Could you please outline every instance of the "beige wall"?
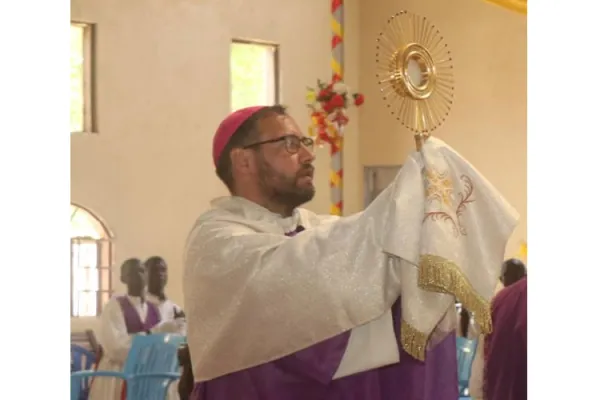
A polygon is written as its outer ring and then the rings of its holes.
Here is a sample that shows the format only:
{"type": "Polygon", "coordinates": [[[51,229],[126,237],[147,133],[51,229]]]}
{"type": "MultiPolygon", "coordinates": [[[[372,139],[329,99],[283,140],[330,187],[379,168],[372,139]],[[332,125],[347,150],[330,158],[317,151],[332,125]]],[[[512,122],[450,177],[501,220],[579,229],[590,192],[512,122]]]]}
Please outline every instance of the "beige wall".
{"type": "Polygon", "coordinates": [[[364,164],[402,164],[408,153],[414,149],[414,142],[411,134],[392,119],[379,95],[375,72],[375,39],[391,15],[404,9],[427,17],[436,25],[446,39],[454,57],[456,87],[454,107],[444,126],[436,134],[462,154],[499,189],[520,214],[521,221],[507,248],[507,256],[516,256],[519,242],[526,239],[527,230],[526,185],[526,125],[527,22],[525,16],[508,11],[480,0],[405,0],[401,2],[390,0],[368,1],[361,1],[360,16],[360,87],[367,99],[360,118],[360,162],[364,164]]]}
{"type": "MultiPolygon", "coordinates": [[[[230,111],[229,86],[229,42],[235,37],[269,40],[281,44],[282,98],[303,126],[308,125],[308,115],[304,103],[306,86],[330,77],[330,55],[329,4],[320,0],[288,1],[275,0],[224,0],[71,0],[72,20],[97,23],[97,46],[96,50],[98,135],[73,135],[71,141],[71,199],[102,217],[116,236],[117,263],[131,256],[145,257],[156,254],[164,256],[172,267],[168,292],[176,302],[182,302],[182,252],[186,236],[194,220],[208,205],[211,198],[226,192],[213,173],[210,152],[212,135],[220,120],[230,111]]],[[[328,173],[329,156],[325,148],[318,155],[316,184],[321,189],[309,207],[320,212],[329,212],[328,173]]],[[[349,0],[347,4],[347,64],[356,66],[358,62],[358,27],[357,0],[349,0]]],[[[358,117],[353,113],[353,126],[349,128],[345,161],[347,177],[358,176],[358,117]]],[[[346,185],[346,211],[356,212],[362,205],[360,184],[346,185]]],[[[357,87],[358,69],[347,68],[346,80],[349,85],[357,87]]],[[[92,325],[93,320],[72,320],[73,330],[92,325]]],[[[119,282],[115,282],[117,291],[123,289],[119,282]]]]}
{"type": "MultiPolygon", "coordinates": [[[[116,235],[117,264],[131,256],[163,255],[171,265],[169,295],[181,303],[182,249],[192,221],[207,207],[210,199],[226,192],[214,175],[210,157],[211,137],[221,118],[229,112],[229,41],[234,37],[261,39],[281,44],[282,98],[303,126],[309,122],[304,103],[306,85],[330,76],[329,4],[320,0],[256,0],[252,1],[214,0],[71,0],[73,20],[97,23],[97,82],[98,135],[73,135],[71,141],[71,199],[101,216],[116,235]]],[[[387,17],[403,7],[431,18],[446,36],[456,59],[457,94],[453,112],[440,134],[488,177],[521,213],[522,221],[509,248],[509,254],[526,234],[526,19],[478,0],[409,0],[400,4],[390,0],[368,1],[346,0],[346,83],[368,96],[358,119],[357,110],[351,110],[345,150],[345,198],[347,214],[362,209],[362,164],[401,164],[413,144],[409,133],[394,124],[379,98],[374,75],[374,40],[387,17]]],[[[328,173],[329,156],[326,148],[318,152],[317,171],[318,194],[309,207],[321,213],[329,210],[328,173]]],[[[72,320],[73,330],[94,325],[92,320],[72,320]]]]}

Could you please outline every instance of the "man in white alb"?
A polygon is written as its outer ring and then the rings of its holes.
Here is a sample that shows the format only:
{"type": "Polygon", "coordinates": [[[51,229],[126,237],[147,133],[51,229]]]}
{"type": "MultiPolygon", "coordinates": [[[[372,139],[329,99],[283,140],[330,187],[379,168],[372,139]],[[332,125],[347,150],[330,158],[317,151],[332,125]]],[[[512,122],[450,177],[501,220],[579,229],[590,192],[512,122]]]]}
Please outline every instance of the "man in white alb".
{"type": "MultiPolygon", "coordinates": [[[[141,260],[134,258],[125,261],[121,267],[121,281],[127,285],[127,294],[111,298],[104,307],[100,319],[97,333],[98,341],[101,347],[97,369],[103,371],[122,371],[131,346],[132,337],[137,334],[160,333],[173,333],[179,330],[179,324],[174,321],[161,321],[160,311],[156,306],[146,300],[146,270],[141,260]]],[[[91,384],[89,400],[125,400],[124,386],[122,380],[116,378],[96,377],[91,384]]]]}
{"type": "Polygon", "coordinates": [[[161,321],[173,321],[177,320],[180,328],[178,333],[185,336],[186,332],[185,315],[183,311],[179,306],[166,296],[165,290],[168,280],[168,267],[166,262],[162,257],[156,256],[152,256],[144,262],[147,271],[148,279],[148,288],[147,299],[158,307],[161,314],[161,321]]]}

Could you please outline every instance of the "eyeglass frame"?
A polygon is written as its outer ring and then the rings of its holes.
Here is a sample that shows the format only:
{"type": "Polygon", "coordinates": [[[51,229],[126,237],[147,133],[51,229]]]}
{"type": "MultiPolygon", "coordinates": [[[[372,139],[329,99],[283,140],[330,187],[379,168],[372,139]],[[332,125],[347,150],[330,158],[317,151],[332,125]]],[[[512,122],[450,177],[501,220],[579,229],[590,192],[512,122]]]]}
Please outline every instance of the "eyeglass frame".
{"type": "Polygon", "coordinates": [[[271,139],[253,143],[242,147],[242,149],[249,149],[266,144],[273,143],[284,142],[286,151],[291,154],[297,154],[300,150],[302,145],[307,148],[312,152],[314,150],[315,140],[309,137],[305,136],[300,137],[296,135],[292,134],[288,134],[274,139],[271,139]],[[288,144],[290,139],[298,140],[299,146],[297,151],[291,151],[288,144]]]}

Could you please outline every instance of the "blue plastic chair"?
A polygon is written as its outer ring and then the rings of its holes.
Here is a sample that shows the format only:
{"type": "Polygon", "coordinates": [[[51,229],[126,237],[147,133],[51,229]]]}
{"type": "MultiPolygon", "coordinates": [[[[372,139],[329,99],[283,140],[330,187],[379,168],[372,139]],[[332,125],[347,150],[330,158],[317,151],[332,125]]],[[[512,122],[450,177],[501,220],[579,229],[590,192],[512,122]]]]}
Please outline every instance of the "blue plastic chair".
{"type": "MultiPolygon", "coordinates": [[[[89,350],[76,344],[71,344],[71,373],[81,371],[91,370],[96,361],[95,354],[89,350]]],[[[92,379],[81,379],[79,383],[78,387],[74,387],[73,390],[77,395],[76,400],[86,400],[89,392],[89,386],[92,379]]]]}
{"type": "MultiPolygon", "coordinates": [[[[122,372],[108,371],[83,371],[71,373],[71,384],[72,390],[81,384],[81,380],[93,377],[110,377],[122,379],[126,384],[126,400],[162,400],[166,398],[169,385],[180,377],[177,353],[177,349],[185,340],[184,336],[169,334],[158,334],[154,335],[137,335],[133,338],[132,345],[122,372]]],[[[77,398],[72,392],[71,399],[76,400],[77,398]]]]}
{"type": "Polygon", "coordinates": [[[457,337],[457,348],[458,370],[459,394],[461,396],[468,396],[468,391],[471,369],[477,346],[477,339],[469,339],[462,337],[457,337]]]}

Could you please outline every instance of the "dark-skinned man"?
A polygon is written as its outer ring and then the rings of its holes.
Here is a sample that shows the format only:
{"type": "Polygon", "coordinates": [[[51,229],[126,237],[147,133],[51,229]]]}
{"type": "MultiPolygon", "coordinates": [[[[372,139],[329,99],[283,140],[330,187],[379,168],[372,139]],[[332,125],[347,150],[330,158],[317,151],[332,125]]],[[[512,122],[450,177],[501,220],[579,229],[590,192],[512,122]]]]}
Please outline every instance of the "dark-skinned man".
{"type": "MultiPolygon", "coordinates": [[[[120,278],[127,288],[127,294],[112,297],[104,307],[101,315],[97,334],[99,343],[102,349],[98,364],[98,370],[107,371],[122,371],[126,359],[131,346],[133,336],[137,334],[164,333],[170,333],[178,331],[178,325],[173,321],[161,321],[161,316],[158,307],[146,300],[147,274],[143,263],[138,258],[130,258],[121,265],[120,272],[120,278]]],[[[124,386],[120,379],[103,377],[95,379],[92,383],[89,396],[89,400],[117,400],[124,399],[124,386]]]]}

